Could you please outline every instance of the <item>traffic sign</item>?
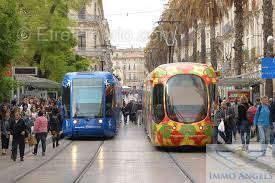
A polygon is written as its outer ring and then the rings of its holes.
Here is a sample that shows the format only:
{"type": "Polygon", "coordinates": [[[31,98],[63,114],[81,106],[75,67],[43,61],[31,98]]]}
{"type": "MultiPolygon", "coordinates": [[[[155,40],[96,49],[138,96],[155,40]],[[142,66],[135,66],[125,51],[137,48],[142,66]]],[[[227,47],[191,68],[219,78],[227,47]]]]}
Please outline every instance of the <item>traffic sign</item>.
{"type": "Polygon", "coordinates": [[[275,58],[274,58],[264,57],[266,58],[262,58],[262,78],[265,79],[270,79],[275,78],[275,58]]]}
{"type": "Polygon", "coordinates": [[[16,75],[29,75],[36,76],[37,74],[37,67],[14,67],[13,70],[13,74],[16,75]]]}

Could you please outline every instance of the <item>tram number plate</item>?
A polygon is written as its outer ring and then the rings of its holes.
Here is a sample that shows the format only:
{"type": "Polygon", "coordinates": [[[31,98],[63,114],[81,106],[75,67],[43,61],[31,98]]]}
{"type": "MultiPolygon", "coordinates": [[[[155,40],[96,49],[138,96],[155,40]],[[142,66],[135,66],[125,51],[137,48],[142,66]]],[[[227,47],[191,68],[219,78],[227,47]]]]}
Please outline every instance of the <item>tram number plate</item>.
{"type": "Polygon", "coordinates": [[[100,128],[102,127],[98,126],[87,125],[86,128],[100,128]]]}

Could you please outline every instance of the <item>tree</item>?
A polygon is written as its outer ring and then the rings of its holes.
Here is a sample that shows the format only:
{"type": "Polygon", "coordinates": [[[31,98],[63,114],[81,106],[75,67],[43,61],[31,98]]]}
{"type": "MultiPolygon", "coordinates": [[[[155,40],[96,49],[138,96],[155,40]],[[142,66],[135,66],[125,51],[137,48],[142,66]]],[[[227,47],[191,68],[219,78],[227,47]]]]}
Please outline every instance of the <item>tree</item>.
{"type": "MultiPolygon", "coordinates": [[[[52,79],[59,81],[63,74],[71,70],[71,64],[68,68],[67,63],[66,56],[76,45],[76,39],[72,32],[73,31],[69,28],[74,26],[74,23],[70,20],[68,16],[69,10],[73,9],[77,10],[81,5],[83,3],[87,2],[87,0],[71,0],[73,1],[59,0],[39,1],[33,0],[25,0],[20,2],[21,11],[25,21],[24,26],[29,32],[29,39],[24,41],[24,50],[22,56],[25,60],[31,60],[27,63],[30,65],[37,65],[39,68],[39,76],[42,77],[52,79]]],[[[78,68],[72,69],[74,70],[78,68]]]]}
{"type": "Polygon", "coordinates": [[[21,28],[21,20],[19,17],[18,12],[18,8],[16,4],[16,0],[0,0],[0,101],[2,101],[3,97],[9,97],[15,83],[13,82],[11,78],[5,77],[5,72],[7,68],[18,56],[20,52],[20,41],[18,36],[20,32],[21,28]]]}
{"type": "Polygon", "coordinates": [[[16,0],[0,0],[0,78],[2,78],[7,65],[11,64],[14,59],[18,56],[20,47],[20,41],[18,36],[17,36],[20,32],[21,26],[21,22],[18,13],[18,9],[16,4],[16,0]]]}
{"type": "MultiPolygon", "coordinates": [[[[263,31],[264,52],[264,56],[267,57],[271,57],[271,56],[273,53],[273,45],[267,43],[267,37],[269,36],[273,36],[273,7],[272,0],[263,0],[263,7],[262,5],[263,13],[263,23],[262,27],[263,31]]],[[[267,79],[265,83],[265,95],[271,98],[273,97],[273,83],[272,79],[267,79]]]]}

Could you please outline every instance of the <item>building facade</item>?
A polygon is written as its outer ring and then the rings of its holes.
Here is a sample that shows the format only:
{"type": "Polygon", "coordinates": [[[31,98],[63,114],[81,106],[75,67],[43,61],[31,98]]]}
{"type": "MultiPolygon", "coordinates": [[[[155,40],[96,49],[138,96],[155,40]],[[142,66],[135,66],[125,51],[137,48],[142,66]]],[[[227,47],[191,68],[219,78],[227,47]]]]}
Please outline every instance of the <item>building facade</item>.
{"type": "MultiPolygon", "coordinates": [[[[236,89],[237,84],[233,85],[232,83],[239,78],[243,78],[247,85],[242,85],[252,90],[254,94],[253,100],[256,98],[264,95],[264,80],[261,79],[261,59],[264,55],[263,50],[264,45],[263,34],[263,30],[262,26],[263,22],[262,0],[250,0],[244,8],[244,23],[243,46],[243,55],[242,76],[236,76],[237,67],[238,67],[234,61],[235,54],[234,45],[235,39],[234,16],[234,6],[228,11],[228,15],[223,17],[222,21],[217,23],[216,28],[216,34],[217,48],[216,50],[218,66],[218,70],[222,72],[222,76],[224,80],[224,85],[220,89],[222,96],[225,97],[228,90],[236,89]]],[[[188,56],[184,47],[185,41],[182,35],[182,45],[180,54],[181,60],[192,61],[193,49],[192,45],[193,41],[193,29],[191,28],[189,31],[188,56]]],[[[207,64],[211,64],[210,51],[210,27],[206,26],[206,58],[207,64]]],[[[197,49],[198,54],[201,53],[201,23],[199,22],[197,38],[197,49]]],[[[273,10],[273,31],[275,36],[275,13],[273,10]]],[[[273,5],[275,4],[275,0],[273,0],[273,5]]],[[[275,95],[275,86],[273,92],[275,95]]],[[[275,50],[275,44],[273,46],[275,50]]],[[[273,79],[274,87],[275,83],[273,79]]],[[[197,56],[200,58],[200,55],[197,56]]]]}
{"type": "Polygon", "coordinates": [[[135,86],[138,88],[140,88],[145,78],[146,73],[145,62],[145,57],[143,49],[139,48],[131,48],[127,49],[115,49],[113,52],[112,59],[114,74],[118,76],[121,80],[122,85],[131,87],[135,86]]]}
{"type": "Polygon", "coordinates": [[[94,71],[95,70],[101,70],[101,64],[103,63],[105,70],[111,69],[111,61],[110,57],[111,51],[110,38],[110,34],[109,25],[107,20],[104,16],[104,11],[103,7],[102,0],[92,0],[84,4],[83,4],[78,12],[74,11],[70,11],[70,18],[74,21],[74,25],[72,28],[74,33],[77,38],[78,42],[75,51],[81,56],[91,59],[91,66],[90,70],[94,71]]]}

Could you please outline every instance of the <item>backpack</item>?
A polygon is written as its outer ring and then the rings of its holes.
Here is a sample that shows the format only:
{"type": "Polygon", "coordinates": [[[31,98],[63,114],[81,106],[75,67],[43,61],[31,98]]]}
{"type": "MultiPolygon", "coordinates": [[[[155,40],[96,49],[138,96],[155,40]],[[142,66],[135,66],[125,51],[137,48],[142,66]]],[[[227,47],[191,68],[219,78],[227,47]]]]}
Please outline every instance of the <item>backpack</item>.
{"type": "Polygon", "coordinates": [[[254,119],[254,117],[256,113],[257,109],[255,106],[251,106],[251,108],[250,106],[246,113],[246,116],[248,121],[252,126],[254,119]]]}

